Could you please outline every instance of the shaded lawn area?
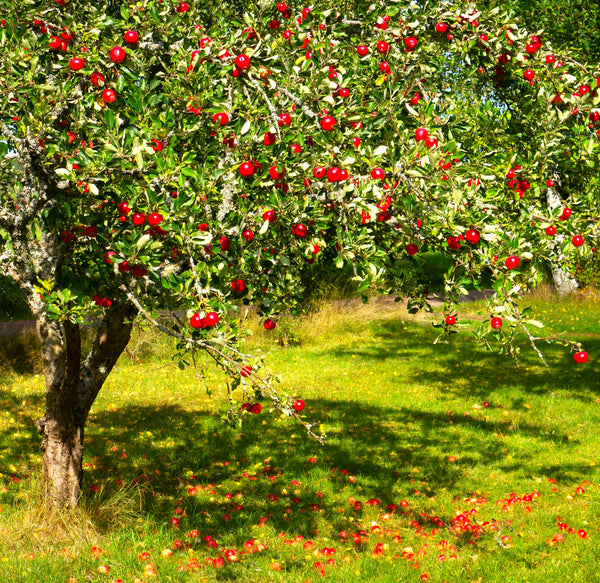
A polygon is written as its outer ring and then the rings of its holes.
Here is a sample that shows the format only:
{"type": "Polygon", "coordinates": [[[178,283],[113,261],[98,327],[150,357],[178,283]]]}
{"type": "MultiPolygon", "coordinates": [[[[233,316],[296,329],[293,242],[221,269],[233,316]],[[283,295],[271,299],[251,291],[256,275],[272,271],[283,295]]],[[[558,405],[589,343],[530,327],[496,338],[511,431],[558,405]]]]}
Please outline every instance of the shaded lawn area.
{"type": "Polygon", "coordinates": [[[564,346],[543,346],[550,368],[545,368],[524,342],[521,365],[476,346],[467,332],[433,346],[436,332],[420,319],[404,319],[399,312],[363,309],[344,317],[320,315],[296,325],[300,346],[278,348],[270,335],[257,330],[250,343],[271,352],[266,362],[283,376],[283,389],[306,400],[305,416],[329,436],[325,447],[308,439],[300,426],[268,413],[268,402],[262,400],[263,414],[248,415],[242,428],[224,426],[218,419],[223,380],[209,369],[208,382],[214,394],[211,399],[193,376],[143,350],[141,366],[122,359],[94,406],[86,434],[86,484],[82,509],[65,521],[41,522],[38,504],[40,462],[35,420],[43,411],[41,375],[3,370],[0,392],[1,414],[0,579],[45,582],[135,580],[317,581],[324,577],[333,581],[508,581],[591,581],[600,567],[600,495],[598,470],[600,405],[599,308],[595,300],[566,307],[556,302],[537,302],[534,311],[547,310],[553,332],[571,326],[592,357],[585,366],[576,366],[564,346]],[[110,574],[97,572],[105,564],[110,574]]]}

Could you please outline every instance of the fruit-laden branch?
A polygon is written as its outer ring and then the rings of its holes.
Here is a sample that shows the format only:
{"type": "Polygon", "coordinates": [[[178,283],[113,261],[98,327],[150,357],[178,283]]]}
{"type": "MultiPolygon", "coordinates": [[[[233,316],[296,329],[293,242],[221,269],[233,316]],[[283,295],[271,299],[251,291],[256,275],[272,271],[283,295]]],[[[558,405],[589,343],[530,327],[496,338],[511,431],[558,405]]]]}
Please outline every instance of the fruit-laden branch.
{"type": "Polygon", "coordinates": [[[276,110],[273,104],[264,90],[259,84],[249,79],[247,83],[257,90],[261,95],[265,101],[269,110],[270,116],[277,135],[277,139],[281,141],[281,132],[280,134],[278,115],[276,110]]]}
{"type": "Polygon", "coordinates": [[[216,346],[209,342],[184,335],[174,331],[161,324],[146,310],[135,296],[124,284],[120,288],[143,317],[157,329],[167,335],[190,344],[195,345],[206,351],[219,367],[229,372],[232,367],[241,375],[259,387],[263,395],[271,399],[274,409],[289,417],[294,417],[305,429],[310,437],[323,444],[327,438],[312,431],[313,424],[306,422],[295,412],[286,399],[282,400],[277,390],[272,387],[268,380],[258,375],[243,364],[250,359],[247,355],[228,345],[226,349],[238,357],[239,361],[232,357],[216,346]]]}
{"type": "Polygon", "coordinates": [[[305,115],[310,118],[314,121],[318,131],[321,131],[321,128],[318,122],[318,115],[309,108],[304,101],[295,95],[285,88],[278,85],[276,85],[277,89],[285,95],[298,107],[302,110],[305,115]]]}

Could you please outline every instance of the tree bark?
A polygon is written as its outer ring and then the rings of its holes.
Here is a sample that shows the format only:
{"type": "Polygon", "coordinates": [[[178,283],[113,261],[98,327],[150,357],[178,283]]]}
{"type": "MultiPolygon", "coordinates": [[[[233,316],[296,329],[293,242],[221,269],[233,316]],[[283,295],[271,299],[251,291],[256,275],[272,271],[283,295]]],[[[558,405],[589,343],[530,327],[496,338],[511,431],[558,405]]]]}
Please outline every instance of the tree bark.
{"type": "Polygon", "coordinates": [[[104,318],[96,330],[96,336],[87,358],[82,362],[80,323],[50,321],[44,314],[38,314],[38,331],[41,339],[46,391],[46,414],[36,423],[41,438],[46,496],[49,505],[58,508],[76,506],[82,491],[84,440],[84,427],[90,410],[107,377],[129,341],[135,313],[134,307],[127,303],[113,305],[106,313],[104,318]]]}
{"type": "Polygon", "coordinates": [[[82,488],[83,477],[84,427],[82,423],[74,419],[54,419],[45,418],[43,422],[41,448],[43,452],[43,458],[44,478],[47,501],[49,505],[56,508],[75,507],[78,503],[82,488]]]}

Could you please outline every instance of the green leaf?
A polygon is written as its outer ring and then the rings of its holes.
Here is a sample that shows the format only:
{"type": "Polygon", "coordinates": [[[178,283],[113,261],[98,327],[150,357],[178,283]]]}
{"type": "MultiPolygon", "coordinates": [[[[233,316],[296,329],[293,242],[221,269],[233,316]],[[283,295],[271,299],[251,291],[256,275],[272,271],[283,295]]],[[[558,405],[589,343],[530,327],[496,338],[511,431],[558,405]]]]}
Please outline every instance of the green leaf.
{"type": "Polygon", "coordinates": [[[151,236],[149,234],[145,234],[137,241],[136,246],[136,248],[138,252],[144,248],[149,242],[151,240],[151,236]]]}

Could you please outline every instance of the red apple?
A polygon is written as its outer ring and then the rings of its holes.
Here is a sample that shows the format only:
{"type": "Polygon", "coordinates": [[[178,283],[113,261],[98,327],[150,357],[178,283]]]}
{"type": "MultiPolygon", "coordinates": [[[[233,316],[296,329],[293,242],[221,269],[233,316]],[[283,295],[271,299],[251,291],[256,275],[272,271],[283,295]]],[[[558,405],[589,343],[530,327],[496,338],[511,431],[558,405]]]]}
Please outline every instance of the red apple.
{"type": "Polygon", "coordinates": [[[326,172],[325,168],[319,166],[314,168],[313,169],[313,176],[317,179],[325,178],[326,172]]]}
{"type": "Polygon", "coordinates": [[[214,311],[206,314],[205,319],[205,325],[211,327],[215,326],[219,321],[219,315],[215,312],[214,311]]]}
{"type": "Polygon", "coordinates": [[[525,48],[526,52],[530,54],[534,54],[537,50],[538,49],[538,45],[534,43],[528,43],[525,48]]]}
{"type": "Polygon", "coordinates": [[[198,313],[196,313],[191,316],[190,321],[190,325],[192,328],[199,329],[203,327],[204,325],[204,321],[198,313]]]}
{"type": "Polygon", "coordinates": [[[269,318],[270,319],[266,319],[264,323],[264,328],[269,331],[275,329],[276,327],[276,322],[269,318]]]}
{"type": "Polygon", "coordinates": [[[465,237],[468,243],[469,243],[473,245],[477,244],[480,240],[480,232],[474,229],[471,229],[466,232],[465,237]]]}
{"type": "Polygon", "coordinates": [[[286,126],[290,126],[291,122],[291,118],[290,114],[286,113],[283,113],[279,115],[278,121],[278,125],[281,127],[286,126]]]}
{"type": "Polygon", "coordinates": [[[252,230],[251,230],[248,229],[243,231],[242,236],[247,240],[245,241],[250,242],[253,240],[254,236],[254,234],[252,230]]]}
{"type": "Polygon", "coordinates": [[[119,64],[117,63],[122,63],[125,59],[126,58],[126,54],[125,50],[121,47],[116,46],[118,47],[113,47],[110,52],[110,57],[113,62],[119,64]]]}
{"type": "Polygon", "coordinates": [[[456,317],[450,315],[446,317],[445,321],[448,326],[452,326],[456,324],[456,317]]]}
{"type": "Polygon", "coordinates": [[[302,223],[295,225],[292,229],[292,233],[296,236],[300,238],[302,238],[306,237],[308,233],[308,228],[303,224],[302,223]]]}
{"type": "Polygon", "coordinates": [[[305,403],[302,399],[298,399],[293,403],[293,407],[295,411],[299,412],[303,410],[305,407],[305,403]]]}
{"type": "Polygon", "coordinates": [[[327,173],[327,178],[329,182],[335,182],[340,181],[341,177],[341,170],[337,167],[332,167],[327,170],[326,175],[327,173]]]}
{"type": "Polygon", "coordinates": [[[219,239],[219,243],[221,248],[221,252],[226,252],[230,247],[230,240],[227,236],[223,236],[219,239]]]}
{"type": "Polygon", "coordinates": [[[533,81],[533,80],[535,76],[535,72],[532,70],[529,69],[524,72],[524,78],[529,81],[533,81]]]}
{"type": "Polygon", "coordinates": [[[456,250],[460,249],[460,238],[455,236],[449,236],[447,240],[448,247],[451,249],[456,250]]]}
{"type": "Polygon", "coordinates": [[[547,227],[546,227],[545,231],[547,235],[552,236],[554,236],[556,233],[557,232],[556,227],[555,227],[551,225],[547,227]]]}
{"type": "Polygon", "coordinates": [[[411,244],[407,244],[405,248],[407,253],[411,256],[413,256],[417,254],[419,249],[417,245],[413,243],[409,243],[411,244]]]}
{"type": "Polygon", "coordinates": [[[331,131],[336,124],[336,120],[333,117],[329,116],[325,116],[325,117],[321,119],[320,123],[321,127],[324,131],[331,131]]]}
{"type": "Polygon", "coordinates": [[[154,226],[159,224],[162,222],[163,218],[159,213],[151,213],[148,217],[148,222],[150,226],[154,226]]]}
{"type": "Polygon", "coordinates": [[[574,246],[579,247],[583,245],[584,244],[584,240],[582,236],[578,235],[577,235],[572,238],[572,242],[574,246]]]}
{"type": "Polygon", "coordinates": [[[281,166],[281,170],[278,170],[277,166],[272,166],[269,170],[269,176],[274,180],[280,180],[284,177],[285,173],[285,169],[281,166]]]}
{"type": "Polygon", "coordinates": [[[358,45],[357,47],[357,51],[360,56],[364,56],[368,54],[369,50],[369,48],[365,45],[358,45]]]}
{"type": "Polygon", "coordinates": [[[249,162],[245,162],[240,165],[239,169],[239,173],[244,177],[250,177],[254,174],[255,170],[255,166],[251,163],[249,162]]]}
{"type": "Polygon", "coordinates": [[[144,224],[145,220],[145,215],[142,213],[137,213],[133,214],[132,220],[133,224],[137,226],[144,224]]]}
{"type": "Polygon", "coordinates": [[[436,32],[441,33],[445,33],[447,30],[447,24],[442,22],[443,23],[437,23],[435,27],[436,32]]]}
{"type": "Polygon", "coordinates": [[[124,34],[124,41],[128,43],[133,45],[137,44],[139,40],[139,36],[138,32],[131,30],[130,31],[126,31],[124,34]]]}
{"type": "Polygon", "coordinates": [[[383,40],[378,42],[376,47],[378,52],[381,54],[387,54],[389,51],[389,45],[385,40],[384,42],[383,40]]]}
{"type": "Polygon", "coordinates": [[[112,257],[116,255],[117,254],[113,251],[107,251],[104,255],[104,262],[108,264],[112,264],[112,257]]]}
{"type": "Polygon", "coordinates": [[[263,220],[268,222],[271,223],[275,222],[277,218],[277,214],[272,210],[268,210],[263,213],[263,220]]]}
{"type": "Polygon", "coordinates": [[[565,207],[562,212],[561,216],[558,218],[562,221],[568,220],[571,216],[572,215],[572,211],[570,208],[566,207],[565,207]]]}
{"type": "Polygon", "coordinates": [[[212,118],[213,123],[218,123],[222,126],[226,125],[229,121],[229,117],[227,113],[223,112],[218,112],[220,113],[215,113],[212,118]]]}
{"type": "Polygon", "coordinates": [[[502,319],[498,317],[494,317],[493,319],[492,317],[490,324],[493,329],[499,329],[502,327],[503,323],[502,319]]]}
{"type": "Polygon", "coordinates": [[[426,129],[422,128],[417,128],[415,131],[415,137],[416,141],[422,141],[426,140],[428,136],[428,132],[426,129]]]}
{"type": "Polygon", "coordinates": [[[574,359],[576,363],[581,364],[585,363],[589,360],[589,356],[587,352],[583,351],[579,351],[574,354],[574,359]]]}
{"type": "Polygon", "coordinates": [[[74,71],[78,71],[85,67],[85,63],[83,58],[74,58],[70,60],[69,65],[70,69],[74,71]]]}
{"type": "Polygon", "coordinates": [[[118,204],[117,208],[121,216],[126,216],[130,211],[131,210],[127,202],[123,201],[118,204]]]}
{"type": "Polygon", "coordinates": [[[60,38],[56,36],[52,36],[49,40],[49,48],[53,50],[58,50],[62,47],[62,42],[60,38]]]}
{"type": "Polygon", "coordinates": [[[417,37],[411,36],[404,39],[404,44],[406,48],[407,51],[411,51],[415,49],[418,43],[417,37]]]}
{"type": "Polygon", "coordinates": [[[246,287],[245,281],[242,279],[238,279],[233,281],[231,285],[233,292],[238,293],[242,293],[245,291],[246,287]]]}
{"type": "Polygon", "coordinates": [[[249,57],[245,54],[239,54],[235,59],[235,64],[239,69],[244,70],[248,69],[249,68],[251,64],[250,57],[249,57]]]}
{"type": "Polygon", "coordinates": [[[105,84],[105,78],[102,74],[97,72],[93,72],[90,77],[90,79],[93,85],[97,87],[101,84],[105,84]]]}
{"type": "Polygon", "coordinates": [[[380,168],[376,168],[371,171],[371,178],[374,180],[384,180],[385,176],[385,175],[384,171],[380,168]]]}
{"type": "Polygon", "coordinates": [[[520,259],[516,256],[509,256],[505,261],[505,263],[506,267],[510,270],[517,268],[520,264],[520,259]]]}

